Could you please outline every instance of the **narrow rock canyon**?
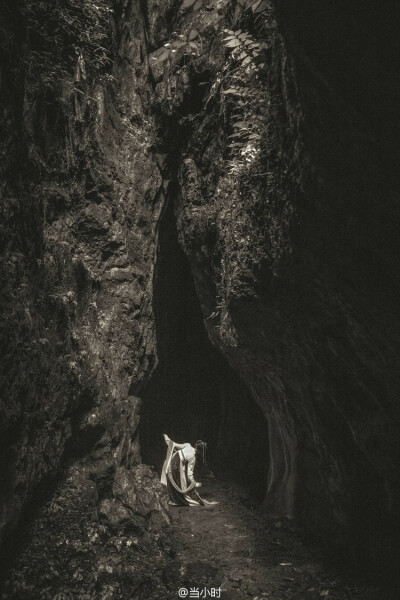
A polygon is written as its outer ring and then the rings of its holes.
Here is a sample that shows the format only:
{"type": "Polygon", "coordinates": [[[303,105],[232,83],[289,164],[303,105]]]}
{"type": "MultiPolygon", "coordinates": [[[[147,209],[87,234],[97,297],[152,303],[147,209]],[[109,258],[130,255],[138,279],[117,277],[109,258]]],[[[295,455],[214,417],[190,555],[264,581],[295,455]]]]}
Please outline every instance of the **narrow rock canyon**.
{"type": "Polygon", "coordinates": [[[318,598],[374,600],[397,597],[399,565],[399,256],[399,44],[396,2],[309,0],[63,0],[4,0],[0,7],[0,199],[1,209],[0,588],[4,598],[175,598],[194,582],[221,589],[223,598],[318,598]],[[172,507],[159,477],[166,452],[164,432],[177,442],[207,441],[207,465],[195,467],[207,499],[220,504],[193,508],[172,507]]]}

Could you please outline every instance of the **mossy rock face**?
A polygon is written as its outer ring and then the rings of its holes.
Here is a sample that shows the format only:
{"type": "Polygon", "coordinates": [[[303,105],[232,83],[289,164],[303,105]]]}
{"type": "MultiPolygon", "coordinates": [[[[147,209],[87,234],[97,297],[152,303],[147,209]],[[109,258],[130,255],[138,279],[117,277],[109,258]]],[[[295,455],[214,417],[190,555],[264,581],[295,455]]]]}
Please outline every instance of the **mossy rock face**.
{"type": "MultiPolygon", "coordinates": [[[[1,5],[2,48],[10,60],[2,91],[0,127],[5,127],[0,150],[8,158],[1,163],[2,235],[0,270],[2,281],[2,336],[6,369],[1,382],[0,416],[2,489],[1,494],[0,538],[11,531],[38,484],[49,475],[55,475],[63,462],[84,461],[103,494],[109,494],[115,470],[121,463],[133,466],[141,461],[137,434],[140,400],[129,390],[150,374],[156,362],[154,325],[152,317],[152,275],[156,254],[158,218],[164,203],[161,174],[153,150],[156,129],[150,115],[148,73],[139,56],[150,25],[156,42],[155,19],[162,30],[168,3],[152,3],[154,11],[146,16],[135,3],[121,3],[119,12],[105,11],[113,3],[103,0],[95,7],[87,1],[77,4],[70,31],[63,31],[66,6],[25,1],[16,6],[1,5]],[[105,53],[112,61],[99,70],[89,65],[93,53],[81,50],[86,65],[75,51],[89,30],[84,25],[87,20],[97,21],[99,13],[108,17],[97,24],[105,27],[105,53]],[[44,13],[37,35],[47,37],[38,50],[39,39],[20,40],[39,10],[44,13]],[[54,84],[41,85],[53,64],[66,72],[54,84]],[[49,54],[50,26],[60,29],[49,54]],[[26,105],[23,119],[14,107],[26,105]],[[30,62],[30,77],[24,77],[26,61],[30,62]],[[22,127],[24,133],[19,138],[14,132],[22,127]],[[141,66],[134,74],[131,64],[141,66]],[[62,54],[60,46],[69,38],[62,54]]],[[[92,36],[89,45],[100,40],[92,36]]]]}

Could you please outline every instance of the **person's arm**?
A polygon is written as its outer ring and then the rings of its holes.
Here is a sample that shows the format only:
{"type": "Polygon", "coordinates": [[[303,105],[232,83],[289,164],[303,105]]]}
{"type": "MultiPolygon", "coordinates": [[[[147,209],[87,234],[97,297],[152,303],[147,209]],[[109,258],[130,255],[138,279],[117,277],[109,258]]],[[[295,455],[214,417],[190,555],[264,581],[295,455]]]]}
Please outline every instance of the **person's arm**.
{"type": "MultiPolygon", "coordinates": [[[[179,450],[191,444],[185,443],[181,444],[174,442],[173,441],[174,446],[174,449],[178,449],[179,450]]],[[[164,434],[164,438],[167,444],[170,442],[168,441],[172,441],[166,434],[164,434]]]]}
{"type": "Polygon", "coordinates": [[[194,473],[195,459],[195,455],[193,458],[188,461],[188,463],[187,472],[189,481],[192,483],[195,481],[194,478],[194,473]]]}
{"type": "MultiPolygon", "coordinates": [[[[189,444],[187,443],[180,444],[173,442],[172,442],[174,445],[174,449],[178,449],[178,450],[182,449],[189,444]]],[[[167,434],[163,434],[164,439],[167,445],[168,445],[170,441],[172,441],[168,436],[167,434]]]]}
{"type": "Polygon", "coordinates": [[[198,482],[195,482],[194,477],[194,470],[196,459],[194,455],[193,458],[188,461],[187,475],[190,482],[191,483],[195,483],[195,487],[197,488],[202,486],[202,484],[198,482]]]}

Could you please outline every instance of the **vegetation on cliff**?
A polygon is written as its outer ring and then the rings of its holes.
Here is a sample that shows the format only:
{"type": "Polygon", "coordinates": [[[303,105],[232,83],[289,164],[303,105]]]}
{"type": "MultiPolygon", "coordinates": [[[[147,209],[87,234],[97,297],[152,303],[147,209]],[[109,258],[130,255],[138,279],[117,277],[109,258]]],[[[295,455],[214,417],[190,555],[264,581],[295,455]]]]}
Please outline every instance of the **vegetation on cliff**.
{"type": "MultiPolygon", "coordinates": [[[[0,260],[3,364],[0,407],[1,533],[7,540],[38,485],[67,464],[78,463],[89,489],[95,481],[102,516],[116,509],[122,520],[127,516],[115,484],[122,468],[133,474],[140,464],[139,426],[140,398],[158,362],[154,310],[161,219],[172,206],[180,244],[188,260],[209,341],[229,363],[264,416],[257,433],[270,443],[264,509],[299,520],[328,545],[344,553],[355,563],[394,576],[386,558],[398,542],[393,525],[398,519],[398,371],[395,358],[400,336],[396,320],[398,233],[397,180],[392,170],[393,131],[397,122],[387,95],[381,99],[358,55],[369,39],[384,46],[388,80],[395,81],[390,44],[384,38],[391,25],[373,1],[363,23],[357,3],[348,1],[349,36],[345,20],[329,0],[318,3],[298,2],[292,12],[305,14],[316,43],[294,22],[285,0],[51,0],[7,0],[1,5],[0,188],[2,207],[0,260]],[[333,57],[329,45],[335,39],[346,41],[345,52],[333,57]],[[363,98],[348,88],[349,73],[362,84],[363,98]]],[[[378,57],[379,82],[395,96],[395,86],[385,81],[378,57]]],[[[239,419],[230,419],[232,438],[239,419]]]]}

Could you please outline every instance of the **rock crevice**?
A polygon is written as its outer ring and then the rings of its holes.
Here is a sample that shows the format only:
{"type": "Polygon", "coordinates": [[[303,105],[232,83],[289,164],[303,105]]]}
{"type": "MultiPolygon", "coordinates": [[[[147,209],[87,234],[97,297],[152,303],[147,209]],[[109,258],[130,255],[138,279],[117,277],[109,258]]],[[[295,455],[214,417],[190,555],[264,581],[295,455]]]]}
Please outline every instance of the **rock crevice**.
{"type": "Polygon", "coordinates": [[[96,10],[85,0],[71,19],[71,6],[7,0],[2,6],[1,37],[1,279],[3,364],[0,405],[1,535],[5,540],[40,481],[57,472],[63,462],[78,461],[98,484],[101,502],[123,502],[112,494],[114,474],[141,468],[138,428],[141,400],[144,414],[141,432],[144,454],[156,465],[161,455],[150,457],[149,449],[165,428],[165,420],[153,421],[162,402],[175,418],[176,435],[185,437],[203,429],[221,463],[235,462],[240,478],[252,460],[246,454],[259,451],[269,473],[255,466],[249,479],[260,480],[265,510],[298,519],[331,547],[345,550],[359,564],[387,572],[386,556],[399,545],[395,535],[399,502],[397,463],[399,455],[397,273],[398,182],[393,173],[398,116],[389,98],[397,97],[391,19],[372,0],[361,12],[349,1],[345,18],[330,2],[299,2],[294,13],[285,0],[263,2],[263,12],[248,10],[243,2],[202,2],[199,10],[180,10],[177,1],[98,0],[96,10]],[[370,30],[378,56],[371,66],[375,79],[361,63],[358,48],[367,48],[370,30]],[[198,337],[194,345],[174,314],[178,305],[198,337]],[[197,416],[189,433],[182,409],[197,416]],[[172,376],[182,374],[180,394],[172,376]]]}

